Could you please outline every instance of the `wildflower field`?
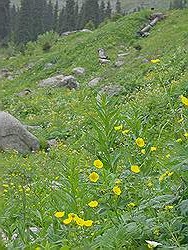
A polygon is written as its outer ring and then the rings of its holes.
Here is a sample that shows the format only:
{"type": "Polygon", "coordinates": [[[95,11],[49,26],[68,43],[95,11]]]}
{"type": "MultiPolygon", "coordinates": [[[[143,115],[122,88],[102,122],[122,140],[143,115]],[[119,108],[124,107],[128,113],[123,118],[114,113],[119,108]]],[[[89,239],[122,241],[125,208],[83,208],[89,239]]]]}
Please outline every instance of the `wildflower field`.
{"type": "Polygon", "coordinates": [[[135,34],[146,21],[149,13],[145,11],[120,18],[115,22],[110,22],[91,33],[78,33],[64,38],[50,33],[39,37],[37,42],[29,43],[24,52],[15,54],[9,49],[1,52],[0,68],[7,68],[14,73],[20,72],[13,80],[0,79],[1,110],[9,112],[25,124],[41,126],[31,132],[41,141],[41,151],[26,155],[15,152],[0,152],[1,176],[1,249],[61,250],[130,249],[188,249],[188,73],[187,66],[188,58],[187,9],[167,12],[167,18],[156,26],[148,38],[139,38],[135,34]],[[65,88],[38,88],[37,83],[41,80],[59,73],[70,74],[73,68],[78,66],[86,68],[86,74],[77,77],[80,84],[79,90],[69,90],[65,88]],[[120,95],[111,97],[99,94],[100,87],[109,84],[120,84],[124,89],[120,95]],[[100,47],[105,48],[111,60],[109,65],[99,65],[97,51],[100,47]],[[113,63],[120,52],[128,52],[123,67],[115,68],[113,63]],[[86,84],[94,77],[102,77],[100,84],[93,89],[86,84]],[[47,151],[46,141],[55,138],[59,144],[47,151]],[[16,94],[28,87],[33,91],[31,95],[21,97],[16,94]],[[47,40],[53,45],[48,53],[41,49],[47,40]],[[47,63],[53,63],[53,67],[47,69],[43,66],[47,63]],[[141,52],[133,48],[138,45],[142,47],[141,52]],[[34,65],[29,69],[25,66],[29,63],[34,65]],[[147,59],[146,64],[142,59],[147,59]]]}

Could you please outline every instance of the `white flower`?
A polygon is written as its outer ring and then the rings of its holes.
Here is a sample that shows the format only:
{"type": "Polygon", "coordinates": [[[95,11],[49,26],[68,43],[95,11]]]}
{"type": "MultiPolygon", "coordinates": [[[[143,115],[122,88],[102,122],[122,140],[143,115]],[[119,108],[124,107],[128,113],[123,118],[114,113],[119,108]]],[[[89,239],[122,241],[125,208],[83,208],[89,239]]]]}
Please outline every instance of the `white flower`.
{"type": "Polygon", "coordinates": [[[146,240],[146,244],[147,242],[151,249],[152,248],[156,248],[158,246],[162,246],[162,244],[154,241],[146,240]]]}

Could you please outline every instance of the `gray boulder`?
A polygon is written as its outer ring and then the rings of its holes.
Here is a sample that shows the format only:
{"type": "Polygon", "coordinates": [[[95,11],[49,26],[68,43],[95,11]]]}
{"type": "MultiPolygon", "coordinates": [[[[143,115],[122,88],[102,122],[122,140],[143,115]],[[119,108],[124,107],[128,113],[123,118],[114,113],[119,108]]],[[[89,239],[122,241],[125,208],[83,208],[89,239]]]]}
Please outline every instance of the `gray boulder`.
{"type": "Polygon", "coordinates": [[[70,89],[75,89],[79,88],[79,84],[76,80],[74,76],[71,75],[67,76],[62,75],[58,75],[58,76],[51,77],[43,80],[39,82],[39,87],[66,87],[70,89]]]}
{"type": "Polygon", "coordinates": [[[122,91],[122,87],[119,85],[111,85],[113,84],[109,85],[103,86],[99,92],[99,95],[104,94],[108,95],[109,96],[115,96],[119,95],[122,91]]]}
{"type": "Polygon", "coordinates": [[[81,67],[77,67],[73,69],[72,72],[76,75],[81,75],[85,74],[85,69],[81,67]]]}
{"type": "Polygon", "coordinates": [[[97,86],[95,85],[99,85],[97,84],[103,79],[100,77],[96,77],[98,78],[95,78],[90,81],[89,80],[88,86],[91,87],[91,88],[97,86]]]}
{"type": "Polygon", "coordinates": [[[7,78],[12,77],[12,71],[11,73],[8,69],[4,68],[2,69],[0,69],[0,79],[3,78],[7,78]]]}
{"type": "Polygon", "coordinates": [[[3,150],[15,150],[21,153],[28,153],[33,151],[37,151],[40,147],[40,145],[38,139],[25,128],[21,123],[21,122],[14,117],[8,113],[1,111],[0,112],[0,149],[3,150]]]}

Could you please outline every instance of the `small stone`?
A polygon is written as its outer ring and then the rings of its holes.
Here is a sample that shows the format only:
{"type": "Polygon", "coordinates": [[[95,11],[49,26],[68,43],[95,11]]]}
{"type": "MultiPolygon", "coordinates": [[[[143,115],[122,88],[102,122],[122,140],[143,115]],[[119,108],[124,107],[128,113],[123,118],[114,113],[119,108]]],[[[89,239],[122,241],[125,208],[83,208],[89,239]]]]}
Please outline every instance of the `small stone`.
{"type": "Polygon", "coordinates": [[[66,87],[70,89],[75,89],[79,88],[79,84],[76,80],[74,76],[71,75],[67,76],[62,75],[58,75],[58,76],[51,77],[43,80],[39,82],[39,87],[66,87]]]}
{"type": "Polygon", "coordinates": [[[89,88],[90,87],[94,87],[100,82],[102,78],[101,77],[98,77],[93,79],[88,83],[89,88]]]}
{"type": "Polygon", "coordinates": [[[77,67],[73,69],[72,72],[76,75],[81,75],[85,74],[85,69],[81,67],[77,67]]]}
{"type": "Polygon", "coordinates": [[[107,86],[103,86],[101,90],[100,89],[99,94],[107,94],[109,96],[114,96],[119,95],[122,90],[122,87],[119,85],[105,85],[107,86]]]}

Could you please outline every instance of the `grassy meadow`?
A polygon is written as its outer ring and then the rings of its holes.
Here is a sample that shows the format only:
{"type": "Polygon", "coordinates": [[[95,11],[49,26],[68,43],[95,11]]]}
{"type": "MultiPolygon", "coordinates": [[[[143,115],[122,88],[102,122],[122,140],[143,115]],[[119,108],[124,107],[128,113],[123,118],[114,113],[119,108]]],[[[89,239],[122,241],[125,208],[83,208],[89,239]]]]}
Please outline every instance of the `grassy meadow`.
{"type": "Polygon", "coordinates": [[[12,114],[24,124],[41,126],[31,131],[41,141],[41,151],[27,155],[22,155],[16,152],[0,152],[1,176],[1,228],[2,234],[1,249],[56,250],[56,249],[67,250],[151,249],[156,247],[150,241],[159,242],[161,249],[188,249],[188,105],[186,97],[188,97],[188,84],[187,57],[188,42],[187,23],[188,9],[167,12],[167,18],[156,25],[147,38],[140,38],[135,34],[146,21],[150,13],[146,12],[136,13],[103,25],[92,33],[77,33],[64,38],[50,33],[40,36],[37,42],[28,43],[25,52],[15,54],[10,48],[1,55],[0,68],[8,68],[14,76],[14,80],[0,79],[1,91],[0,90],[1,109],[12,114]],[[41,80],[57,74],[70,75],[74,67],[84,67],[86,71],[85,75],[76,77],[81,87],[77,90],[69,90],[65,88],[40,88],[36,85],[41,80]],[[122,86],[121,95],[110,97],[99,94],[101,87],[109,84],[122,86]],[[110,65],[99,65],[97,49],[103,47],[111,59],[110,65]],[[120,68],[114,66],[118,53],[126,53],[125,64],[120,68]],[[103,77],[95,88],[88,87],[87,82],[96,77],[103,77]],[[55,138],[58,142],[57,146],[46,150],[47,140],[55,138]],[[32,91],[31,95],[17,96],[19,92],[28,87],[32,91]],[[47,40],[52,46],[49,52],[44,52],[42,48],[47,40]],[[49,68],[44,67],[48,63],[54,64],[49,68]],[[140,51],[136,50],[137,45],[141,47],[140,51]]]}

